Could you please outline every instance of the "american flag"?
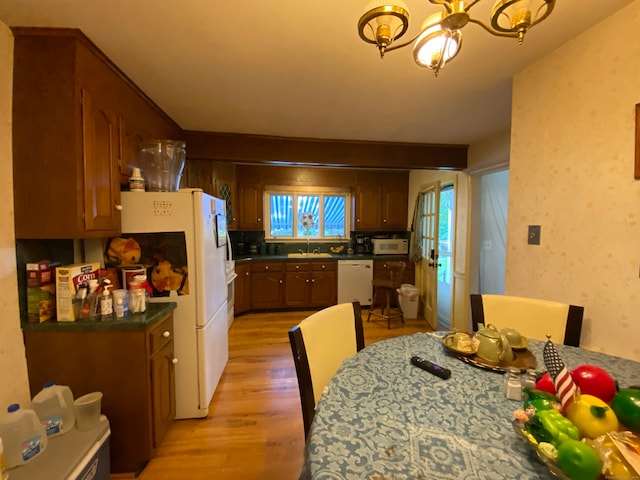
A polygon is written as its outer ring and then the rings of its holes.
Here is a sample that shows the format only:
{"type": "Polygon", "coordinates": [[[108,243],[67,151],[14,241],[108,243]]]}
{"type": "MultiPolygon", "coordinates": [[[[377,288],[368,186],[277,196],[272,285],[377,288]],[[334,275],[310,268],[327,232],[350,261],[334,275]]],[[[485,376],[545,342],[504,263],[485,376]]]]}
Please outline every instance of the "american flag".
{"type": "Polygon", "coordinates": [[[543,356],[545,365],[554,383],[556,390],[556,395],[565,409],[573,401],[576,390],[576,386],[559,355],[555,345],[548,338],[543,350],[543,356]]]}

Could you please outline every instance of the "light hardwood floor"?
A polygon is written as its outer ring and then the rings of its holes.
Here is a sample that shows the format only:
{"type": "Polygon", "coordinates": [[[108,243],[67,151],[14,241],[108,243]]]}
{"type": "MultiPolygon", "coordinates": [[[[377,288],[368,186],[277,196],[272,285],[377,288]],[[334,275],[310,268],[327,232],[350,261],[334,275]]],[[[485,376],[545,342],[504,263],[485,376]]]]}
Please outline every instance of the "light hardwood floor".
{"type": "MultiPolygon", "coordinates": [[[[198,480],[202,479],[273,480],[293,480],[298,478],[303,460],[304,436],[297,380],[288,338],[288,330],[313,311],[248,314],[236,318],[229,332],[229,360],[209,408],[209,416],[205,419],[175,421],[157,453],[138,478],[142,480],[198,480]]],[[[395,336],[431,330],[424,320],[406,320],[405,325],[395,322],[389,331],[386,322],[366,322],[367,310],[363,308],[363,319],[366,345],[395,336]]]]}

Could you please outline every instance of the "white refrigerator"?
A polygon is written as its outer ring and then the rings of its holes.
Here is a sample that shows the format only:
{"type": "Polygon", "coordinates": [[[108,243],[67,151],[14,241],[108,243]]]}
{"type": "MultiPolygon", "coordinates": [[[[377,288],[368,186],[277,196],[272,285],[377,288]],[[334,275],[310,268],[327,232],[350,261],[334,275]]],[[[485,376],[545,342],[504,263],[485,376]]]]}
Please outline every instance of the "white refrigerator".
{"type": "Polygon", "coordinates": [[[182,189],[176,192],[122,192],[122,238],[131,243],[130,239],[137,241],[141,247],[133,255],[140,254],[140,262],[148,266],[152,260],[155,266],[148,268],[148,275],[153,291],[150,302],[170,301],[178,303],[174,313],[174,343],[176,391],[176,419],[207,417],[209,404],[228,360],[227,290],[225,272],[227,235],[224,201],[204,193],[199,189],[182,189]]]}

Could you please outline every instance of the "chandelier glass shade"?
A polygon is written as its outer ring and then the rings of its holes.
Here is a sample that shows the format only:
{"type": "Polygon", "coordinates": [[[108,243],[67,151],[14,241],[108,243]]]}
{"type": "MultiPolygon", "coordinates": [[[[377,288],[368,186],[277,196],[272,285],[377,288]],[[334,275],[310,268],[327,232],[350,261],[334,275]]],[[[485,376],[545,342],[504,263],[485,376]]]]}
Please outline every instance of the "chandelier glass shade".
{"type": "Polygon", "coordinates": [[[555,5],[555,0],[496,0],[487,23],[470,16],[469,11],[474,5],[485,0],[427,0],[431,3],[442,6],[442,10],[427,17],[418,33],[408,41],[400,44],[395,42],[408,31],[410,14],[406,3],[401,0],[372,0],[367,6],[358,23],[358,29],[361,40],[376,45],[382,58],[388,52],[413,44],[414,59],[418,65],[432,69],[436,75],[447,62],[456,56],[460,49],[462,40],[461,29],[469,23],[475,23],[491,34],[504,37],[516,38],[520,45],[523,41],[525,35],[529,29],[549,16],[555,5]]]}

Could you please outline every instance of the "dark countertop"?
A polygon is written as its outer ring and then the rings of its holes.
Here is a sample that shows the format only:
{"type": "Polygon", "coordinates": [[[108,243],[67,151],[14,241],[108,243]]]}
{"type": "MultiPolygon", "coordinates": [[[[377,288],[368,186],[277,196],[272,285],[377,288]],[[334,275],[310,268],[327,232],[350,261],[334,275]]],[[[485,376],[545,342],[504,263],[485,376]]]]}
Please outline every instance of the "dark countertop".
{"type": "Polygon", "coordinates": [[[23,331],[34,332],[54,332],[102,331],[135,330],[145,330],[155,323],[164,318],[177,307],[177,302],[148,303],[146,312],[133,314],[129,313],[122,318],[116,318],[115,316],[110,320],[80,321],[74,322],[65,322],[49,321],[41,323],[22,323],[22,327],[23,331]]]}

